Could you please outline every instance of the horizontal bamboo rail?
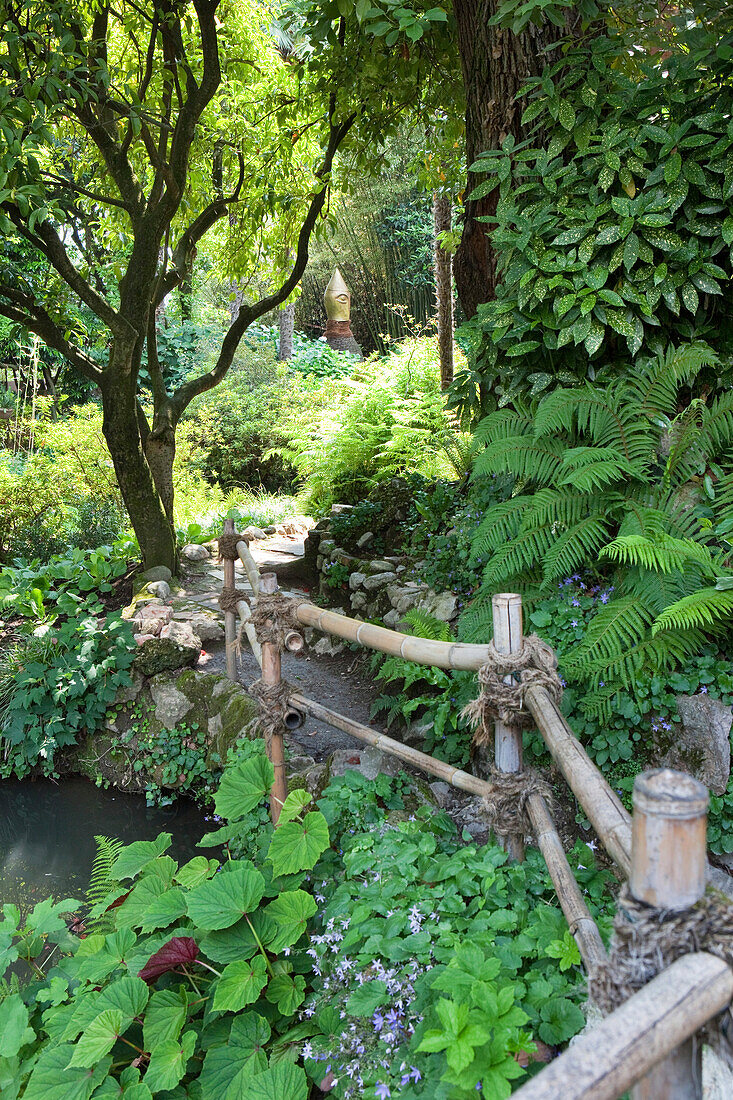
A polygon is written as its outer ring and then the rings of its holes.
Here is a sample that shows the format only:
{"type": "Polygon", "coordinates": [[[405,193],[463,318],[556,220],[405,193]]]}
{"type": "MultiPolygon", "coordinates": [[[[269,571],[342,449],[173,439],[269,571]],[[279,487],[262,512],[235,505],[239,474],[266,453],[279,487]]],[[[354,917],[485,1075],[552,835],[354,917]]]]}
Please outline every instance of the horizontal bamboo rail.
{"type": "Polygon", "coordinates": [[[303,625],[310,626],[354,643],[421,664],[456,670],[477,670],[486,662],[488,655],[488,646],[445,642],[420,638],[394,631],[319,608],[312,604],[304,603],[297,607],[297,617],[303,625]]]}
{"type": "Polygon", "coordinates": [[[525,693],[525,701],[551,754],[607,851],[627,878],[631,867],[631,818],[618,797],[583,748],[545,689],[537,686],[529,686],[525,693]]]}
{"type": "MultiPolygon", "coordinates": [[[[587,971],[591,971],[606,954],[600,934],[570,868],[550,814],[541,795],[532,795],[528,805],[530,816],[537,832],[538,843],[546,862],[550,876],[587,971]]],[[[298,692],[293,692],[288,699],[292,705],[319,719],[420,769],[443,780],[456,788],[477,795],[489,796],[492,791],[491,783],[449,765],[327,708],[298,692]]]]}
{"type": "MultiPolygon", "coordinates": [[[[733,997],[733,973],[723,961],[706,953],[683,955],[603,1021],[578,1040],[539,1074],[513,1094],[514,1100],[615,1100],[651,1069],[726,1007],[733,997]]],[[[681,1093],[656,1094],[655,1100],[667,1100],[667,1096],[682,1097],[681,1093]]]]}

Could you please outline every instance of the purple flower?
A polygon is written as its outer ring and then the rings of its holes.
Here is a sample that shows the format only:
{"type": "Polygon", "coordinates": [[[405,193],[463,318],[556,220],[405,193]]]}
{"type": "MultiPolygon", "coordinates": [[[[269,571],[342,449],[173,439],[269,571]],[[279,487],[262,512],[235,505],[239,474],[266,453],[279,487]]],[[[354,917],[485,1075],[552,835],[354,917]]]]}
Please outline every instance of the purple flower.
{"type": "Polygon", "coordinates": [[[384,1025],[384,1018],[379,1012],[375,1012],[372,1018],[372,1020],[375,1032],[379,1033],[382,1029],[384,1025]]]}
{"type": "Polygon", "coordinates": [[[576,619],[572,619],[571,622],[571,626],[575,628],[579,627],[579,621],[576,619]]]}
{"type": "Polygon", "coordinates": [[[708,688],[705,684],[699,688],[701,694],[707,694],[708,692],[708,688]]]}
{"type": "Polygon", "coordinates": [[[571,606],[578,608],[581,606],[580,602],[575,596],[571,602],[571,606]]]}
{"type": "Polygon", "coordinates": [[[410,1068],[411,1069],[410,1076],[414,1082],[417,1082],[423,1078],[418,1068],[412,1065],[410,1068]]]}
{"type": "Polygon", "coordinates": [[[385,1100],[391,1096],[391,1091],[388,1085],[385,1083],[378,1082],[375,1087],[375,1096],[379,1098],[379,1100],[385,1100]]]}
{"type": "Polygon", "coordinates": [[[599,597],[602,604],[607,604],[609,600],[609,594],[606,592],[602,592],[599,597]]]}

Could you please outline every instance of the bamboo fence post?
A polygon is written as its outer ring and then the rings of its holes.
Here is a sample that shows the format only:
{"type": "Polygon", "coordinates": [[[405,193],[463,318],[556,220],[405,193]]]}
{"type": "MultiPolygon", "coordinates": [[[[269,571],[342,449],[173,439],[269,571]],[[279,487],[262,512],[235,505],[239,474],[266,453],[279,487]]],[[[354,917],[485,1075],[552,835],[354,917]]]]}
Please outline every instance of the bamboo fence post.
{"type": "MultiPolygon", "coordinates": [[[[284,755],[283,727],[272,732],[270,751],[270,759],[274,769],[274,777],[270,799],[270,807],[273,824],[277,825],[281,808],[287,796],[287,782],[284,755]]],[[[281,683],[281,656],[277,644],[273,642],[263,642],[261,646],[262,655],[261,678],[265,687],[275,687],[281,683]]],[[[259,589],[262,594],[274,594],[278,588],[277,576],[273,573],[260,574],[259,589]]]]}
{"type": "MultiPolygon", "coordinates": [[[[522,603],[521,596],[516,594],[495,594],[492,598],[493,632],[493,644],[498,653],[506,655],[518,652],[522,647],[522,603]]],[[[517,726],[509,726],[497,719],[494,724],[494,744],[495,764],[498,771],[514,774],[523,771],[522,746],[522,730],[517,726]]],[[[503,845],[512,857],[523,862],[525,855],[524,837],[518,835],[501,838],[503,845]]],[[[512,683],[514,678],[510,675],[504,678],[504,683],[512,683]]]]}
{"type": "MultiPolygon", "coordinates": [[[[632,861],[629,889],[634,898],[658,909],[680,911],[692,907],[705,893],[707,865],[706,844],[707,811],[709,800],[707,787],[688,774],[667,769],[656,769],[637,776],[633,790],[632,861]]],[[[701,1044],[692,1036],[677,1047],[633,1086],[631,1100],[702,1100],[702,1073],[701,1044]]]]}
{"type": "MultiPolygon", "coordinates": [[[[225,615],[225,646],[227,677],[234,682],[238,682],[237,669],[236,646],[236,617],[233,611],[226,610],[225,615]]],[[[235,561],[225,557],[223,564],[224,580],[224,587],[232,589],[235,587],[235,561]]],[[[235,532],[234,520],[229,518],[224,520],[224,534],[229,534],[235,532]]]]}

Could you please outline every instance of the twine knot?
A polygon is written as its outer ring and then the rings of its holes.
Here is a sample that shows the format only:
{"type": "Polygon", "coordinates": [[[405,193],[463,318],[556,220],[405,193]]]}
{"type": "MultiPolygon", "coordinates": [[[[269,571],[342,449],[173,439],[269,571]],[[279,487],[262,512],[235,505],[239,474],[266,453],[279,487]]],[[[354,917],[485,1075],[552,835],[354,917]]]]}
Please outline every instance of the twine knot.
{"type": "Polygon", "coordinates": [[[462,713],[474,727],[474,743],[479,746],[493,743],[493,723],[498,720],[508,726],[523,727],[532,725],[532,716],[525,707],[525,693],[530,686],[539,686],[546,689],[555,702],[559,703],[562,696],[562,686],[557,671],[557,658],[551,647],[534,634],[523,638],[521,650],[511,654],[502,654],[489,642],[487,660],[478,671],[479,696],[465,707],[462,713]],[[511,682],[505,683],[504,677],[515,677],[511,682]]]}
{"type": "Polygon", "coordinates": [[[523,837],[531,836],[534,830],[527,808],[529,797],[535,793],[542,795],[549,807],[553,803],[551,786],[537,771],[530,769],[520,772],[506,773],[492,767],[488,778],[492,786],[491,792],[483,797],[483,808],[491,828],[501,837],[517,835],[523,837]]]}

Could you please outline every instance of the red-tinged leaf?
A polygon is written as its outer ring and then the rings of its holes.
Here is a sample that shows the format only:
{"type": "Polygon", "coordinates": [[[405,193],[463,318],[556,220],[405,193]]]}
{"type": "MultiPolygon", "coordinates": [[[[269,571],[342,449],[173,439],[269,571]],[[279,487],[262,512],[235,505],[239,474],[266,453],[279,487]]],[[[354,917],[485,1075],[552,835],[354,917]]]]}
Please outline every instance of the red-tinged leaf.
{"type": "Polygon", "coordinates": [[[154,954],[150,958],[143,968],[138,972],[138,976],[147,982],[152,981],[163,974],[173,970],[182,965],[194,962],[198,956],[200,950],[194,939],[190,937],[174,937],[154,954]]]}
{"type": "Polygon", "coordinates": [[[329,1071],[320,1084],[319,1087],[322,1092],[327,1092],[332,1089],[337,1080],[332,1071],[329,1071]]]}
{"type": "Polygon", "coordinates": [[[108,906],[105,912],[109,912],[121,906],[124,902],[129,896],[132,890],[128,890],[127,892],[121,895],[121,896],[108,906]]]}

